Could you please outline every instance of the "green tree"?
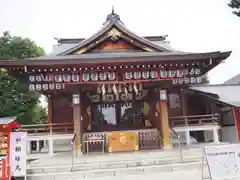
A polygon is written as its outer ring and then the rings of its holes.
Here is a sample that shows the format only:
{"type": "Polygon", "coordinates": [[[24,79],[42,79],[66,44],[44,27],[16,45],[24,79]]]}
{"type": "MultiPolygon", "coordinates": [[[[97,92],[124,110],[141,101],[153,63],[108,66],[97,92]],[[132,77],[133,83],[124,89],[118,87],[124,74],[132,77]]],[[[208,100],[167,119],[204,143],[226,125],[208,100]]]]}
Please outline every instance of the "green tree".
{"type": "MultiPolygon", "coordinates": [[[[36,92],[30,92],[28,89],[27,84],[21,83],[20,77],[12,76],[6,72],[1,70],[0,75],[0,117],[17,116],[19,121],[24,124],[31,124],[40,119],[43,119],[39,117],[43,117],[45,115],[38,115],[46,113],[46,111],[38,105],[39,101],[38,100],[40,95],[36,92]],[[36,111],[36,109],[37,108],[40,110],[36,111]]],[[[44,51],[43,48],[37,46],[34,42],[27,38],[23,38],[10,35],[6,30],[0,38],[0,60],[20,60],[31,57],[36,57],[44,55],[44,51]]]]}
{"type": "Polygon", "coordinates": [[[234,9],[233,14],[234,14],[239,17],[240,17],[240,0],[231,0],[229,4],[227,5],[231,8],[234,9]]]}
{"type": "Polygon", "coordinates": [[[209,80],[207,75],[204,75],[202,80],[202,84],[209,84],[209,80]]]}

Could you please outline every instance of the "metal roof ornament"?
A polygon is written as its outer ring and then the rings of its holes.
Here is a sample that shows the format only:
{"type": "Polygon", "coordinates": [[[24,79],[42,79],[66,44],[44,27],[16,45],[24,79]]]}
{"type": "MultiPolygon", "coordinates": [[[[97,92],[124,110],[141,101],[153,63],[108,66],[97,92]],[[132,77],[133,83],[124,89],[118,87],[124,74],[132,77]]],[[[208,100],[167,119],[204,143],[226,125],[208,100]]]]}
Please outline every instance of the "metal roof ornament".
{"type": "Polygon", "coordinates": [[[120,16],[119,15],[115,13],[114,6],[112,6],[112,12],[108,15],[106,20],[109,21],[120,21],[120,16]]]}
{"type": "Polygon", "coordinates": [[[112,14],[115,14],[114,10],[114,6],[112,6],[112,14]]]}

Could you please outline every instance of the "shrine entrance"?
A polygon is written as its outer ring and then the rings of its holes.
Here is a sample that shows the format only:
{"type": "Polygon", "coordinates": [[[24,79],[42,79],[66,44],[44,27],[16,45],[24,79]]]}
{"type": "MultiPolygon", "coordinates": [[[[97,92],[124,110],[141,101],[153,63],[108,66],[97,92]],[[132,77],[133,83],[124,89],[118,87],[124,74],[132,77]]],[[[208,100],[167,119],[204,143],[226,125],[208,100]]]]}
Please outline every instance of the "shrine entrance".
{"type": "Polygon", "coordinates": [[[127,130],[131,130],[144,129],[145,127],[144,106],[144,102],[142,101],[134,101],[130,102],[124,101],[114,101],[116,102],[108,103],[104,102],[98,103],[94,103],[90,106],[92,106],[92,118],[91,131],[94,132],[110,131],[127,130]]]}

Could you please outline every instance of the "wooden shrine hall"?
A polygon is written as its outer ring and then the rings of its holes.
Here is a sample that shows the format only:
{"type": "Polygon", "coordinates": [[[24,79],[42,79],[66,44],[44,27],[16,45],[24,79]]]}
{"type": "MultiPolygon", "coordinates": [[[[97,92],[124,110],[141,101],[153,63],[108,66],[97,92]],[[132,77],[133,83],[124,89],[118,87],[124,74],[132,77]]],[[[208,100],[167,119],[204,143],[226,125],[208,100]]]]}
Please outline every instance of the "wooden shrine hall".
{"type": "MultiPolygon", "coordinates": [[[[49,124],[72,123],[67,133],[75,133],[77,147],[81,152],[102,151],[109,152],[132,151],[147,149],[171,148],[171,134],[174,127],[178,127],[196,125],[200,126],[211,123],[216,123],[217,117],[216,111],[210,113],[206,110],[209,105],[208,101],[197,94],[184,91],[190,86],[203,83],[206,73],[230,56],[231,52],[219,52],[195,53],[178,51],[172,48],[167,40],[167,36],[155,36],[141,37],[126,28],[119,15],[114,12],[109,14],[100,30],[89,38],[77,39],[57,39],[58,43],[51,54],[43,57],[31,58],[19,61],[15,60],[0,61],[0,67],[6,69],[15,76],[21,76],[32,91],[37,91],[48,97],[48,110],[49,124]]],[[[59,131],[51,129],[52,133],[60,133],[59,131]]]]}

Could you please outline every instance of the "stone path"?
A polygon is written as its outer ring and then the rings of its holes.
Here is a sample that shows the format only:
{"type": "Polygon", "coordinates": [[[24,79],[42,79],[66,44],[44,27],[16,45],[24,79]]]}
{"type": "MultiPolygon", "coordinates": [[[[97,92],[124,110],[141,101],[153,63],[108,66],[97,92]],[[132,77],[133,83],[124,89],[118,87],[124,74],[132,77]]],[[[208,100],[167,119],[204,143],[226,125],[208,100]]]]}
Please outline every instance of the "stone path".
{"type": "MultiPolygon", "coordinates": [[[[90,180],[137,180],[144,180],[148,179],[153,180],[202,180],[202,173],[201,168],[197,168],[199,169],[189,170],[187,169],[183,171],[162,172],[146,173],[141,173],[132,175],[114,176],[95,177],[83,178],[79,176],[79,178],[76,173],[75,175],[71,177],[71,175],[51,176],[31,177],[26,178],[29,180],[76,180],[83,180],[81,179],[90,180]]],[[[204,174],[203,179],[209,179],[209,175],[208,174],[207,169],[204,169],[204,174]]]]}
{"type": "MultiPolygon", "coordinates": [[[[172,150],[166,151],[156,150],[154,151],[148,151],[134,152],[128,153],[130,152],[124,153],[116,153],[96,154],[85,155],[78,157],[74,157],[74,164],[79,163],[94,163],[120,161],[132,161],[138,159],[162,158],[174,158],[172,157],[180,158],[180,154],[179,150],[172,150]]],[[[31,167],[42,166],[66,165],[68,164],[68,165],[72,164],[72,153],[68,152],[64,153],[59,153],[52,157],[45,158],[35,161],[31,164],[31,167]]],[[[191,148],[193,149],[183,150],[183,156],[190,156],[188,155],[195,156],[199,156],[203,153],[202,152],[201,148],[191,148]]]]}

